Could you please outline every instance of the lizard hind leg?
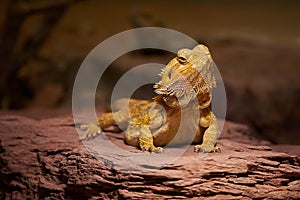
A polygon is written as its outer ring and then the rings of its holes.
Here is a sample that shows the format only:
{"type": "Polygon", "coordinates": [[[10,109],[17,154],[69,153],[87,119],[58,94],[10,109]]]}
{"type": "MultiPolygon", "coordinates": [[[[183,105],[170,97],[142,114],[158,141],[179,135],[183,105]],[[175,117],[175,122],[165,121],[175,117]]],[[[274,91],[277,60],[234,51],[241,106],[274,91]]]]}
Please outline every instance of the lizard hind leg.
{"type": "MultiPolygon", "coordinates": [[[[97,122],[93,122],[88,124],[81,125],[80,128],[80,129],[84,130],[84,133],[82,137],[81,136],[81,140],[89,139],[94,137],[97,135],[102,133],[103,131],[103,129],[107,128],[115,124],[116,122],[117,121],[119,123],[123,123],[128,120],[128,119],[122,111],[118,111],[120,112],[112,113],[106,113],[102,115],[99,117],[98,118],[97,122]],[[115,120],[115,118],[118,119],[118,120],[115,120]]],[[[117,128],[112,131],[117,132],[121,129],[117,128]]]]}
{"type": "Polygon", "coordinates": [[[93,122],[92,123],[80,125],[79,129],[84,130],[84,133],[82,137],[81,136],[81,140],[86,140],[94,137],[98,134],[101,134],[102,133],[102,129],[99,127],[97,123],[93,122]]]}
{"type": "Polygon", "coordinates": [[[84,130],[84,133],[80,140],[83,140],[90,139],[103,132],[102,129],[110,126],[114,123],[113,114],[111,113],[106,113],[98,117],[98,122],[93,122],[86,124],[81,125],[80,128],[80,129],[84,130]]]}
{"type": "Polygon", "coordinates": [[[113,125],[118,125],[118,127],[116,127],[111,131],[116,132],[120,132],[120,130],[128,125],[128,120],[130,119],[130,115],[136,116],[137,115],[152,105],[149,101],[143,100],[127,99],[126,98],[122,99],[116,100],[113,106],[116,111],[117,112],[112,112],[102,114],[104,115],[99,116],[97,122],[93,122],[88,124],[81,125],[80,128],[85,131],[81,139],[83,140],[92,138],[99,134],[103,132],[102,130],[107,128],[113,125]]]}

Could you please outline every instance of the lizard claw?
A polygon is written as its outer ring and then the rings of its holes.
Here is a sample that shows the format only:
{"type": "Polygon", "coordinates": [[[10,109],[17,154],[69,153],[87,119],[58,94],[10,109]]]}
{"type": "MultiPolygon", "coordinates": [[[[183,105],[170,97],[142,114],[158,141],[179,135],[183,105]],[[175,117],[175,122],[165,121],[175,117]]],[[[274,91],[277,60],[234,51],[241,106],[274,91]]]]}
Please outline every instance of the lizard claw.
{"type": "Polygon", "coordinates": [[[203,145],[203,144],[201,145],[196,145],[194,149],[194,151],[198,153],[199,152],[207,153],[216,152],[221,152],[221,149],[217,146],[207,145],[203,145]]]}
{"type": "Polygon", "coordinates": [[[163,148],[161,147],[149,146],[151,147],[144,146],[142,147],[141,148],[142,151],[147,151],[151,153],[153,152],[156,153],[162,153],[163,152],[163,148]]]}
{"type": "Polygon", "coordinates": [[[82,137],[81,136],[81,140],[84,140],[89,139],[94,137],[98,134],[101,134],[102,132],[101,128],[95,123],[88,123],[90,124],[85,124],[80,126],[79,128],[85,131],[82,137]]]}
{"type": "Polygon", "coordinates": [[[152,152],[158,153],[162,153],[163,152],[163,148],[161,147],[150,147],[149,151],[152,152]]]}

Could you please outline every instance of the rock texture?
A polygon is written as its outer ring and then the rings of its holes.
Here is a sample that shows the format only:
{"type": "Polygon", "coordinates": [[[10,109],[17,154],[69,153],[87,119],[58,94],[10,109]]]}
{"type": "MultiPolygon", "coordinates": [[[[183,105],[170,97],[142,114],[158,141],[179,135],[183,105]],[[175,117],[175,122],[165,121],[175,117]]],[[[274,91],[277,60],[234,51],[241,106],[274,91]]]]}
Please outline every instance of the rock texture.
{"type": "MultiPolygon", "coordinates": [[[[0,135],[1,139],[0,148],[0,199],[135,199],[171,198],[179,199],[184,198],[209,199],[300,199],[300,171],[299,146],[283,146],[290,154],[272,151],[267,141],[261,141],[249,136],[247,126],[226,122],[219,142],[222,152],[213,154],[195,154],[191,146],[181,157],[171,164],[169,164],[158,170],[138,171],[130,171],[116,170],[112,162],[102,162],[96,159],[91,155],[80,141],[71,117],[62,117],[37,120],[19,116],[7,115],[0,115],[0,135]]],[[[144,155],[145,159],[151,154],[139,152],[134,148],[124,145],[121,134],[106,133],[108,138],[122,149],[144,155]]],[[[112,157],[118,157],[117,152],[112,152],[112,157]]],[[[120,161],[128,159],[119,157],[120,161]]],[[[276,149],[281,149],[278,145],[276,149]]],[[[165,153],[173,149],[168,149],[165,153]]]]}
{"type": "Polygon", "coordinates": [[[250,125],[256,132],[265,138],[275,143],[300,144],[299,129],[300,109],[297,105],[300,100],[300,82],[297,80],[300,75],[300,60],[298,57],[300,50],[299,46],[287,47],[261,43],[259,41],[255,41],[232,39],[222,43],[222,41],[215,42],[210,49],[221,73],[226,87],[226,92],[228,104],[227,111],[227,118],[231,120],[250,125]]]}

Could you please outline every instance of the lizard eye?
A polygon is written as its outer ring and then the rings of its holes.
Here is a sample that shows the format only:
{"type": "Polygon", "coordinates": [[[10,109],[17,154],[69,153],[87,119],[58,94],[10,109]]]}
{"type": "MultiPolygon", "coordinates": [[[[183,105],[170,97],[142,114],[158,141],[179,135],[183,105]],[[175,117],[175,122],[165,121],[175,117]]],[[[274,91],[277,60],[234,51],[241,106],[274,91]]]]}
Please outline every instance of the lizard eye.
{"type": "Polygon", "coordinates": [[[177,59],[181,64],[185,64],[187,61],[187,59],[186,58],[182,56],[178,56],[177,59]]]}

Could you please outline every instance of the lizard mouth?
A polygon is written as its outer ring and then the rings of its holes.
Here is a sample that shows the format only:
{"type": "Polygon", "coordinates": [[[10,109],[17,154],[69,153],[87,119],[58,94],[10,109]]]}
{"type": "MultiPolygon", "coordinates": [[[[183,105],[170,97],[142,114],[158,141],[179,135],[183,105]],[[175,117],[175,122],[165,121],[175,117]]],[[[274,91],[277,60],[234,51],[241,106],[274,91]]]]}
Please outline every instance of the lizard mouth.
{"type": "Polygon", "coordinates": [[[169,96],[174,95],[174,91],[167,88],[160,87],[160,88],[155,89],[155,93],[161,95],[165,96],[169,96]]]}
{"type": "Polygon", "coordinates": [[[170,87],[165,87],[157,84],[156,87],[156,89],[154,90],[156,94],[161,95],[168,97],[169,96],[173,96],[179,98],[188,95],[190,93],[192,93],[197,94],[197,90],[193,87],[190,87],[192,86],[185,88],[187,87],[177,88],[174,89],[170,87]]]}

